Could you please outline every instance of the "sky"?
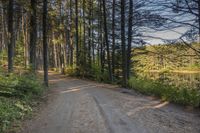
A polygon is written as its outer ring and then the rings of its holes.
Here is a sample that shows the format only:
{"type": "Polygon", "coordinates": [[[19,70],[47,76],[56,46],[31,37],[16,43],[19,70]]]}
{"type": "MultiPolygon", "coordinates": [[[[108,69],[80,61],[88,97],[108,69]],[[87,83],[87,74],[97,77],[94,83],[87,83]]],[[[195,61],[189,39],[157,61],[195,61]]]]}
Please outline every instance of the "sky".
{"type": "MultiPolygon", "coordinates": [[[[161,4],[158,3],[169,3],[166,5],[170,5],[171,2],[175,2],[175,0],[148,0],[153,2],[146,5],[149,5],[149,9],[152,10],[152,13],[155,13],[169,19],[167,22],[167,25],[172,27],[174,26],[175,28],[177,24],[178,25],[180,26],[171,30],[160,31],[156,30],[150,30],[150,33],[148,29],[147,31],[143,33],[146,36],[151,36],[155,38],[145,38],[145,41],[151,44],[160,44],[164,43],[163,40],[174,40],[180,38],[184,33],[190,29],[191,29],[191,26],[182,24],[180,23],[174,23],[173,25],[173,21],[180,22],[185,22],[190,24],[194,24],[194,20],[196,20],[196,16],[190,13],[177,12],[173,12],[172,8],[165,7],[161,4]],[[170,21],[173,20],[172,22],[170,21]],[[160,38],[162,39],[157,39],[160,38]]],[[[196,12],[196,9],[194,9],[193,12],[196,12]]]]}
{"type": "Polygon", "coordinates": [[[182,34],[186,32],[187,30],[187,28],[185,27],[179,27],[179,28],[172,30],[174,31],[170,30],[162,31],[157,31],[149,33],[147,32],[148,33],[144,33],[144,35],[156,37],[154,38],[145,38],[147,39],[146,41],[151,44],[160,44],[164,43],[162,39],[166,40],[171,40],[178,39],[181,35],[182,34]],[[161,38],[161,39],[157,39],[157,38],[161,38]]]}

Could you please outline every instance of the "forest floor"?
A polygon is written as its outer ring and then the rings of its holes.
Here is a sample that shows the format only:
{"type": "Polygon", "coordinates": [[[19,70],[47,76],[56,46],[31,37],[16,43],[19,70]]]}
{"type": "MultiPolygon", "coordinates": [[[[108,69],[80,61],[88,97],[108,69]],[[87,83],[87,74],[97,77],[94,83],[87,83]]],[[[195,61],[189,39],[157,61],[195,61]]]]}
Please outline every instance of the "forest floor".
{"type": "Polygon", "coordinates": [[[98,83],[91,81],[72,78],[53,73],[50,73],[50,90],[43,98],[47,100],[45,103],[37,113],[33,119],[24,121],[23,127],[24,126],[21,132],[26,133],[200,133],[200,114],[199,110],[191,109],[161,101],[152,97],[145,96],[132,91],[131,91],[111,85],[98,83]]]}

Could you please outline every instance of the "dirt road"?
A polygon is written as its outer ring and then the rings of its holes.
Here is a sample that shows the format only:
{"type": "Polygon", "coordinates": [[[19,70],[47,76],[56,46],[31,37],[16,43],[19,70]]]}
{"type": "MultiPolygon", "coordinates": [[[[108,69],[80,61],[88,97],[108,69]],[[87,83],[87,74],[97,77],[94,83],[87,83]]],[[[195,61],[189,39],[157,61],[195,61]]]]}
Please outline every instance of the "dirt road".
{"type": "Polygon", "coordinates": [[[50,76],[51,90],[46,97],[48,97],[48,101],[39,114],[34,119],[27,122],[24,126],[23,133],[200,133],[200,113],[196,111],[190,111],[172,104],[164,103],[150,97],[143,96],[134,92],[130,95],[123,90],[111,85],[102,84],[83,80],[64,77],[60,75],[51,73],[50,76]]]}

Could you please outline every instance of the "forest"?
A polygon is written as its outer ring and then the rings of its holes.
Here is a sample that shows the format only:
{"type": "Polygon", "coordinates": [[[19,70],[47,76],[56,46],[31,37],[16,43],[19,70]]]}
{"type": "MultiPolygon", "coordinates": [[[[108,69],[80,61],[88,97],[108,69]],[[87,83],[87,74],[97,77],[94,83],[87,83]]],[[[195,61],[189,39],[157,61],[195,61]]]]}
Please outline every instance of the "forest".
{"type": "MultiPolygon", "coordinates": [[[[68,78],[74,78],[81,81],[73,84],[77,85],[88,80],[97,84],[116,85],[129,91],[158,98],[162,101],[166,101],[188,107],[188,106],[198,110],[200,106],[200,10],[200,0],[0,0],[0,132],[15,132],[19,130],[19,123],[34,112],[34,109],[38,107],[44,96],[49,94],[55,85],[59,86],[64,84],[63,88],[74,83],[73,80],[67,84],[68,78]],[[57,74],[64,75],[66,79],[65,83],[60,82],[57,74]]],[[[96,93],[87,91],[87,94],[94,95],[98,97],[96,93]]],[[[101,99],[96,98],[97,103],[101,105],[101,99]]],[[[122,128],[118,131],[126,132],[122,126],[117,126],[122,128]]],[[[198,132],[200,129],[194,128],[194,130],[189,132],[198,132]]],[[[68,133],[76,133],[76,131],[71,129],[68,133]]],[[[43,132],[37,127],[37,133],[43,132]]],[[[67,89],[59,93],[71,91],[67,89]]],[[[83,132],[91,133],[83,128],[83,132]]],[[[45,132],[54,132],[49,130],[45,132]]],[[[175,128],[172,132],[176,132],[175,128]]],[[[113,127],[114,130],[118,129],[113,127]]]]}

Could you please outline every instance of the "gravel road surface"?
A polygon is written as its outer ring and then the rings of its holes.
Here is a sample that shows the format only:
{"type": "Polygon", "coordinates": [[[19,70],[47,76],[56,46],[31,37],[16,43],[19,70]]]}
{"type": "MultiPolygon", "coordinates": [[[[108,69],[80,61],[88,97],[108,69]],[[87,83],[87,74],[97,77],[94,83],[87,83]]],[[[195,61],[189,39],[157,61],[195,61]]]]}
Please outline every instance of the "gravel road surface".
{"type": "Polygon", "coordinates": [[[20,133],[91,133],[200,133],[200,113],[196,110],[189,109],[165,102],[162,102],[155,98],[144,96],[135,92],[120,88],[116,86],[89,81],[66,77],[54,73],[50,73],[50,91],[43,97],[48,100],[46,103],[33,119],[25,122],[23,129],[20,133]]]}

